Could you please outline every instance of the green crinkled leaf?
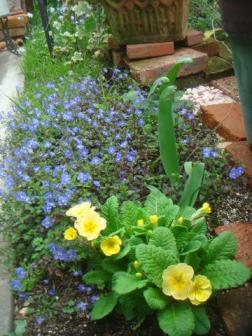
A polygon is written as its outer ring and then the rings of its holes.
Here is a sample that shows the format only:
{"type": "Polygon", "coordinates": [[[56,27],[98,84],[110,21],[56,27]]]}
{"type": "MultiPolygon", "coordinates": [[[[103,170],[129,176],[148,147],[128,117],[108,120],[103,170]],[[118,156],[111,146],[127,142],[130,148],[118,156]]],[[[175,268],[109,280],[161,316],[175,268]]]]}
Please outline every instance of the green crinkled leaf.
{"type": "Polygon", "coordinates": [[[170,306],[166,307],[165,309],[157,313],[159,325],[162,331],[170,336],[188,336],[192,335],[194,328],[195,328],[194,315],[189,305],[185,303],[175,303],[170,306]]]}
{"type": "Polygon", "coordinates": [[[208,251],[207,262],[210,262],[221,259],[228,259],[234,257],[236,253],[237,247],[237,241],[233,233],[227,231],[220,234],[211,241],[208,247],[208,251]]]}
{"type": "Polygon", "coordinates": [[[192,241],[189,241],[186,245],[183,251],[180,252],[180,255],[186,255],[190,253],[192,253],[198,251],[201,247],[202,243],[200,241],[196,240],[192,241]]]}
{"type": "Polygon", "coordinates": [[[150,310],[144,298],[143,297],[142,291],[138,290],[126,295],[120,296],[119,299],[118,311],[123,314],[126,320],[130,320],[134,319],[135,320],[137,315],[145,316],[149,311],[150,310]]]}
{"type": "Polygon", "coordinates": [[[122,295],[130,293],[137,289],[143,288],[144,287],[148,284],[148,280],[137,279],[135,275],[124,272],[118,272],[113,276],[112,281],[112,288],[117,294],[122,295]]]}
{"type": "Polygon", "coordinates": [[[198,335],[204,335],[208,333],[210,329],[211,326],[210,321],[206,313],[205,307],[203,306],[199,306],[197,307],[193,306],[192,309],[194,316],[195,320],[195,324],[194,333],[198,335]]]}
{"type": "Polygon", "coordinates": [[[251,274],[250,269],[240,262],[232,260],[218,260],[213,263],[206,266],[200,273],[203,275],[207,276],[211,283],[214,290],[233,288],[243,285],[250,278],[251,274]]]}
{"type": "Polygon", "coordinates": [[[176,217],[179,211],[179,207],[173,204],[172,200],[167,198],[164,194],[154,187],[148,187],[151,191],[146,200],[144,206],[145,211],[148,216],[156,214],[159,217],[161,217],[160,221],[162,221],[162,224],[166,225],[170,225],[172,222],[176,217]]]}
{"type": "Polygon", "coordinates": [[[206,222],[204,218],[200,218],[202,219],[197,220],[195,224],[192,227],[192,228],[191,232],[200,234],[205,235],[206,235],[207,231],[207,226],[206,222]]]}
{"type": "Polygon", "coordinates": [[[95,304],[91,312],[91,316],[92,320],[96,320],[101,319],[111,313],[117,304],[118,298],[117,294],[113,292],[110,292],[108,295],[104,296],[101,297],[95,304]]]}
{"type": "Polygon", "coordinates": [[[170,253],[159,247],[153,245],[149,245],[141,244],[136,247],[136,255],[137,259],[140,263],[143,270],[148,279],[152,282],[157,286],[161,288],[162,284],[162,274],[165,269],[170,265],[176,262],[174,257],[170,253]]]}
{"type": "Polygon", "coordinates": [[[104,271],[90,271],[83,276],[83,280],[86,284],[91,285],[96,285],[100,288],[104,288],[105,284],[111,277],[111,275],[104,271]]]}
{"type": "Polygon", "coordinates": [[[165,308],[169,302],[169,300],[159,289],[150,287],[145,290],[144,290],[143,294],[146,301],[150,308],[156,310],[161,310],[165,308]]]}
{"type": "Polygon", "coordinates": [[[106,231],[108,232],[112,232],[118,230],[118,220],[119,214],[118,216],[119,206],[117,197],[113,196],[109,198],[108,198],[104,205],[102,205],[101,210],[102,216],[105,217],[108,223],[106,231]]]}
{"type": "Polygon", "coordinates": [[[137,221],[141,216],[141,210],[135,203],[130,201],[127,201],[122,204],[121,211],[120,222],[120,226],[130,227],[136,225],[137,221]]]}
{"type": "Polygon", "coordinates": [[[177,250],[176,241],[174,236],[172,232],[169,228],[163,227],[158,227],[153,231],[153,235],[150,237],[149,244],[157,246],[162,248],[174,255],[174,256],[177,255],[177,250]]]}

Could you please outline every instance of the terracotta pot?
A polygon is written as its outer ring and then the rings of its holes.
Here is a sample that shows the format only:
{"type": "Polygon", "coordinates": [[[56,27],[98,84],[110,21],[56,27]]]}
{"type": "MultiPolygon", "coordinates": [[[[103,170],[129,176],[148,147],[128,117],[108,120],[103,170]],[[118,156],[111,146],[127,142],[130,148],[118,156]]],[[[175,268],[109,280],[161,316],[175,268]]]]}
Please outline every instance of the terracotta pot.
{"type": "Polygon", "coordinates": [[[107,14],[109,23],[111,27],[112,33],[117,43],[122,44],[127,44],[170,41],[174,41],[183,40],[187,34],[189,7],[189,0],[101,0],[107,14]]]}

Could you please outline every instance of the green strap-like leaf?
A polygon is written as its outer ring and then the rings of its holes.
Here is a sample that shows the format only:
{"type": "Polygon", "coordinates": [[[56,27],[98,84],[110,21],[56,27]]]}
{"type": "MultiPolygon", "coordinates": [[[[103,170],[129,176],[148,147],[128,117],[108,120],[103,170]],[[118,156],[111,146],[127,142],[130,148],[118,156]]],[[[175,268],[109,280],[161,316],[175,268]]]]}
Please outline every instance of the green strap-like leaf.
{"type": "Polygon", "coordinates": [[[175,303],[158,312],[158,319],[159,325],[162,331],[170,336],[191,336],[193,331],[195,327],[194,315],[189,305],[185,303],[175,303]]]}
{"type": "Polygon", "coordinates": [[[167,76],[169,78],[171,85],[174,85],[177,77],[180,70],[183,65],[192,63],[192,58],[190,57],[182,57],[184,58],[180,58],[174,66],[168,71],[167,76]]]}
{"type": "Polygon", "coordinates": [[[166,173],[172,185],[177,181],[179,173],[179,164],[175,134],[173,118],[172,112],[174,99],[175,86],[169,86],[164,89],[160,97],[159,102],[158,128],[158,134],[160,150],[160,155],[163,166],[166,173]]]}
{"type": "Polygon", "coordinates": [[[198,193],[199,193],[203,178],[204,172],[204,164],[202,163],[194,163],[190,172],[190,174],[186,182],[183,193],[179,204],[182,210],[186,207],[188,206],[193,207],[197,199],[198,193]]]}

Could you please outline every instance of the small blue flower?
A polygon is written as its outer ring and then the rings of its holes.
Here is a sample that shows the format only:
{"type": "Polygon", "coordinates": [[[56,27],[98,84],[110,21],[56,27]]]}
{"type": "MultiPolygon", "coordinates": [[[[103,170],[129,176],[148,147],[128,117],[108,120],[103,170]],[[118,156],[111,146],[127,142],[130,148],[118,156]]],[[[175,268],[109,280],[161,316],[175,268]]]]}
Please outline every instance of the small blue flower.
{"type": "Polygon", "coordinates": [[[189,111],[185,108],[181,108],[179,112],[180,116],[181,114],[182,116],[187,114],[188,112],[189,111]]]}
{"type": "Polygon", "coordinates": [[[79,284],[78,287],[77,286],[79,292],[81,293],[85,293],[87,288],[84,284],[79,284]]]}
{"type": "Polygon", "coordinates": [[[29,295],[26,293],[19,293],[18,297],[19,297],[20,300],[27,301],[29,299],[29,295]]]}
{"type": "Polygon", "coordinates": [[[47,216],[48,217],[46,217],[41,221],[41,225],[45,228],[47,229],[51,227],[53,224],[52,218],[47,216]]]}
{"type": "Polygon", "coordinates": [[[73,277],[78,277],[82,276],[82,272],[80,271],[74,271],[71,273],[73,277]]]}
{"type": "Polygon", "coordinates": [[[10,282],[10,286],[12,290],[16,291],[20,291],[21,289],[21,281],[18,279],[14,279],[10,282]]]}
{"type": "Polygon", "coordinates": [[[18,191],[17,193],[16,191],[16,200],[22,202],[26,203],[30,203],[30,198],[26,193],[22,191],[18,191]]]}
{"type": "Polygon", "coordinates": [[[88,303],[81,301],[76,304],[76,308],[81,311],[86,311],[88,307],[88,303]]]}
{"type": "Polygon", "coordinates": [[[23,267],[20,267],[16,268],[15,272],[17,277],[19,278],[17,279],[24,279],[26,277],[27,273],[23,267]]]}
{"type": "Polygon", "coordinates": [[[63,172],[61,176],[61,183],[62,185],[66,185],[71,183],[71,179],[70,175],[66,172],[63,172]]]}
{"type": "Polygon", "coordinates": [[[43,324],[45,320],[45,317],[41,315],[37,316],[36,315],[36,320],[35,318],[37,325],[39,325],[39,326],[43,324]]]}
{"type": "Polygon", "coordinates": [[[90,301],[93,305],[94,304],[99,300],[99,296],[97,295],[93,295],[90,297],[90,301]]]}
{"type": "Polygon", "coordinates": [[[239,166],[232,168],[229,173],[229,177],[232,179],[236,179],[243,175],[245,171],[244,167],[240,166],[239,166]]]}
{"type": "Polygon", "coordinates": [[[52,297],[56,295],[56,291],[52,288],[49,288],[47,292],[48,296],[52,297]]]}
{"type": "Polygon", "coordinates": [[[85,182],[91,179],[91,177],[89,173],[81,172],[77,175],[77,180],[80,182],[85,182]]]}
{"type": "Polygon", "coordinates": [[[44,285],[48,285],[49,283],[49,279],[44,279],[40,282],[44,285]]]}
{"type": "Polygon", "coordinates": [[[212,152],[211,148],[207,147],[206,147],[204,148],[203,148],[202,152],[204,157],[206,158],[210,158],[211,156],[211,152],[212,152]]]}
{"type": "Polygon", "coordinates": [[[101,161],[101,160],[98,156],[94,156],[91,161],[91,164],[94,165],[99,165],[101,161]]]}

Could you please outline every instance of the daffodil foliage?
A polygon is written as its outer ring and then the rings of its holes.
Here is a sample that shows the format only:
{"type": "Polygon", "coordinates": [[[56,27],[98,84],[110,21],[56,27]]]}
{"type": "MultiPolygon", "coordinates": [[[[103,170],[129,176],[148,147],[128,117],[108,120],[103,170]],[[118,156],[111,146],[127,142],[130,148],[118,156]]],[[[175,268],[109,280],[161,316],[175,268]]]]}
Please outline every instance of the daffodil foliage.
{"type": "Polygon", "coordinates": [[[172,336],[189,336],[193,334],[206,335],[210,328],[210,322],[205,310],[205,306],[215,291],[239,286],[245,283],[250,277],[250,270],[240,262],[233,260],[236,252],[237,244],[235,237],[231,232],[225,232],[215,237],[208,237],[205,217],[211,213],[211,206],[206,202],[197,210],[190,207],[179,207],[157,189],[150,187],[151,191],[144,204],[128,201],[119,206],[117,198],[113,196],[109,198],[99,211],[88,202],[81,203],[68,210],[66,214],[73,223],[64,233],[64,237],[71,244],[80,244],[85,250],[90,268],[83,278],[86,284],[95,285],[104,292],[95,304],[91,313],[92,319],[97,320],[102,318],[114,311],[123,315],[126,320],[134,320],[137,326],[141,324],[148,315],[155,313],[160,327],[165,334],[172,336]]]}

